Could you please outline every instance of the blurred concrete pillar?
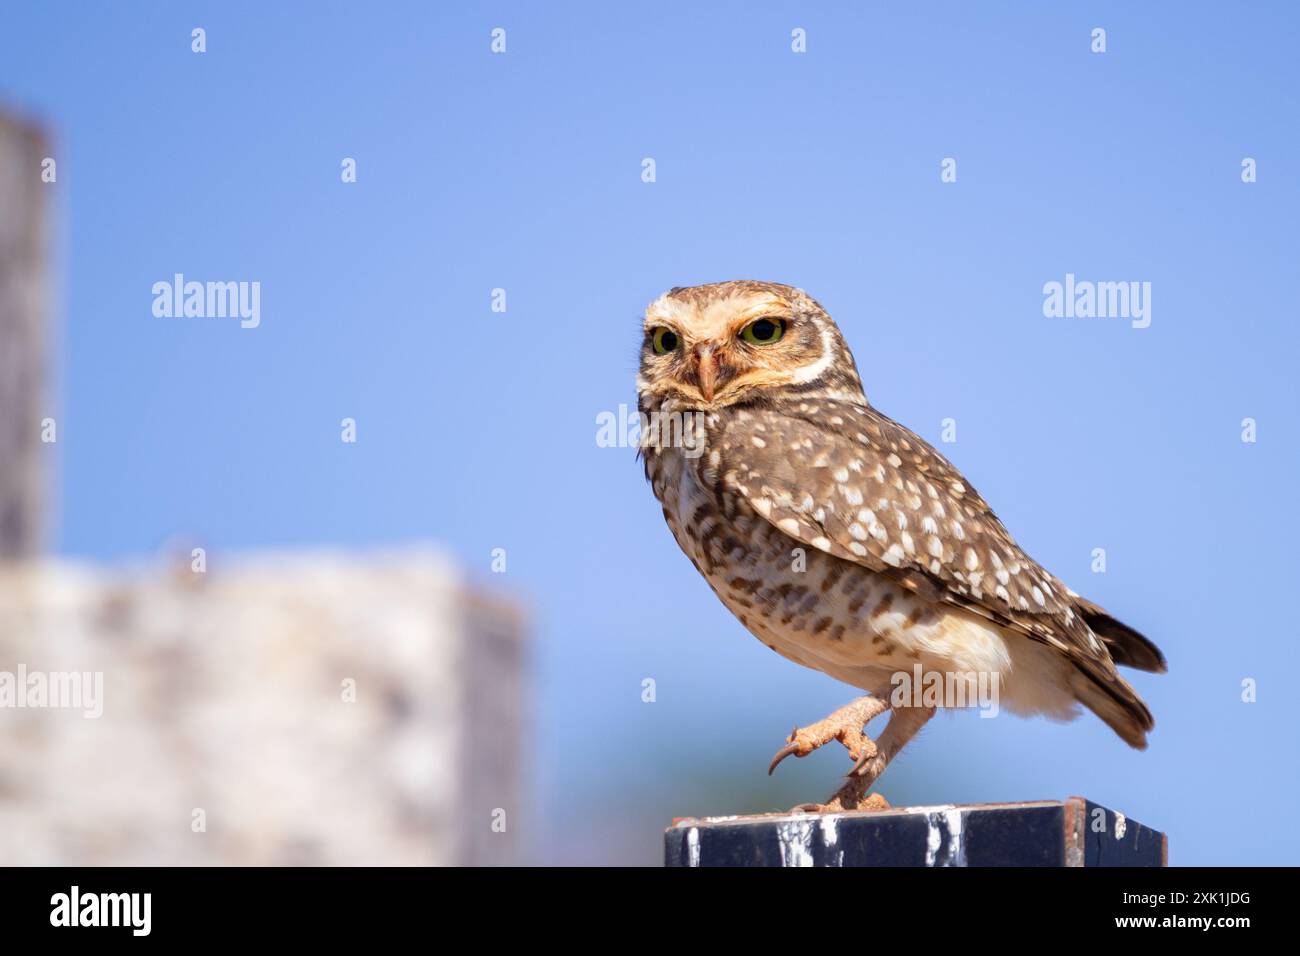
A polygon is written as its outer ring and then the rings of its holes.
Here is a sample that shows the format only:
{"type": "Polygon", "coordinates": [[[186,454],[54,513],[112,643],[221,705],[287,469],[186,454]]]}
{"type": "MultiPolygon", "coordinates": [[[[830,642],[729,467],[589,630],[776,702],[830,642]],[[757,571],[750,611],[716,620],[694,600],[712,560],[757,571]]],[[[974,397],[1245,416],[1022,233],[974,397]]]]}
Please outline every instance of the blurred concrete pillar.
{"type": "Polygon", "coordinates": [[[0,113],[0,559],[28,557],[38,551],[43,543],[46,472],[40,422],[50,414],[45,404],[46,351],[48,316],[46,189],[54,188],[42,182],[42,161],[49,153],[41,130],[0,113]]]}
{"type": "Polygon", "coordinates": [[[414,550],[395,554],[317,553],[203,556],[171,568],[102,569],[53,561],[0,564],[0,865],[489,865],[519,862],[528,818],[524,617],[514,603],[480,594],[437,552],[414,550]]]}

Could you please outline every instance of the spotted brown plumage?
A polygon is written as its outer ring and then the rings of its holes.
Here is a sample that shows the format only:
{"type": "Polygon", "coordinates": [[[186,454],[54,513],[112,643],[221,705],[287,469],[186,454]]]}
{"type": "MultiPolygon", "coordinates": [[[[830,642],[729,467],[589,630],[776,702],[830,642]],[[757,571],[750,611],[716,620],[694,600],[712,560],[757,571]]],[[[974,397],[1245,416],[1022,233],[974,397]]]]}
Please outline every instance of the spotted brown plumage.
{"type": "Polygon", "coordinates": [[[779,284],[746,281],[673,289],[648,308],[638,385],[641,411],[656,421],[671,419],[675,429],[648,428],[643,450],[647,475],[676,540],[724,603],[766,645],[797,662],[823,671],[866,691],[872,705],[855,704],[792,737],[784,753],[804,754],[837,737],[853,750],[861,771],[831,805],[857,805],[873,779],[933,711],[897,706],[878,742],[862,739],[860,717],[877,712],[899,670],[917,665],[929,672],[986,672],[997,676],[1005,704],[1013,711],[1069,718],[1077,701],[1087,705],[1134,747],[1143,747],[1153,720],[1144,703],[1116,671],[1115,662],[1162,671],[1164,657],[1145,638],[1073,592],[1023,552],[981,496],[949,461],[913,433],[869,405],[852,355],[830,316],[803,291],[779,284]]]}

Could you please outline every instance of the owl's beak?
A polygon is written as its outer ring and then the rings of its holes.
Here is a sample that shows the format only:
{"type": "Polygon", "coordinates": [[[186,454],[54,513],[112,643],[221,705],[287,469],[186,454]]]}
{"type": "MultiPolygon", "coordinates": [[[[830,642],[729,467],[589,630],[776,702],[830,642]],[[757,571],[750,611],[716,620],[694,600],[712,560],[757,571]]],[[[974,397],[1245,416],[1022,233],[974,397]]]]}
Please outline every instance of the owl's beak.
{"type": "Polygon", "coordinates": [[[721,356],[715,355],[714,347],[708,344],[697,346],[695,350],[698,380],[700,393],[706,402],[712,402],[714,398],[718,376],[718,368],[721,356]]]}

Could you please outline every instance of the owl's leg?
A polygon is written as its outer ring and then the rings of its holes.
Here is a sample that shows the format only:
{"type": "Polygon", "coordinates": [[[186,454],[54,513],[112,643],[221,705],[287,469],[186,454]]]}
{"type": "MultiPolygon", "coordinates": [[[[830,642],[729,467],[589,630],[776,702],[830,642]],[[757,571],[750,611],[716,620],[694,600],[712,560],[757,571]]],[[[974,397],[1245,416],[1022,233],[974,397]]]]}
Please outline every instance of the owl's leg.
{"type": "Polygon", "coordinates": [[[840,708],[824,719],[804,728],[795,728],[787,739],[787,743],[773,758],[768,770],[769,776],[785,758],[792,755],[801,758],[833,740],[839,740],[848,750],[851,757],[860,764],[876,752],[876,744],[863,733],[864,726],[890,707],[885,700],[867,694],[840,708]]]}
{"type": "Polygon", "coordinates": [[[872,752],[861,756],[845,784],[826,803],[817,808],[822,812],[847,810],[886,809],[889,805],[880,794],[867,795],[867,790],[871,787],[893,758],[935,714],[935,708],[898,708],[894,710],[888,724],[879,737],[872,752]]]}

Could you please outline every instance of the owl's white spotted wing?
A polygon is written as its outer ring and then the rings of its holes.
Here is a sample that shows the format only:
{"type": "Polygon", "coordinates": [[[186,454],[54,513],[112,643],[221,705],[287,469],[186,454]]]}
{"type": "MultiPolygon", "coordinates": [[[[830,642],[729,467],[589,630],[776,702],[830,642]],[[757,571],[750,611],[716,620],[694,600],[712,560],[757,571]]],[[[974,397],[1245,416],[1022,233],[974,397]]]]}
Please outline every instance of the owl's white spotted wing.
{"type": "Polygon", "coordinates": [[[1094,677],[1108,683],[1117,676],[1110,655],[1079,614],[1066,587],[1022,552],[987,504],[946,459],[915,434],[867,406],[816,399],[804,402],[794,399],[758,407],[733,409],[711,428],[707,453],[700,460],[703,481],[743,497],[753,510],[796,541],[889,576],[930,601],[964,607],[1010,629],[1057,648],[1094,677]]]}

